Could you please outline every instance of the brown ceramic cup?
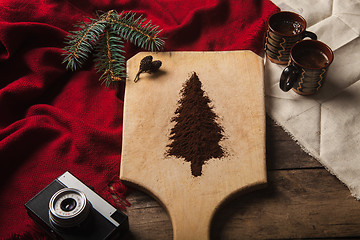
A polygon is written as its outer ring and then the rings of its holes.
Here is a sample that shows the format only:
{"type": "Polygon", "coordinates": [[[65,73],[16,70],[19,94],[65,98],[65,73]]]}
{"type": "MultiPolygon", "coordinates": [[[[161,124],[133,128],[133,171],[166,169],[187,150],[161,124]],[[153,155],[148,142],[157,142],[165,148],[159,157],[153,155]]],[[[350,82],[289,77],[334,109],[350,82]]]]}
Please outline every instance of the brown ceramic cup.
{"type": "Polygon", "coordinates": [[[267,58],[271,61],[278,64],[287,64],[289,60],[290,50],[295,43],[307,37],[316,40],[317,38],[316,34],[305,30],[306,28],[306,23],[305,19],[301,16],[297,14],[292,12],[283,11],[274,14],[270,16],[268,20],[267,31],[265,41],[265,50],[267,58]]]}
{"type": "Polygon", "coordinates": [[[318,91],[323,84],[325,78],[329,67],[334,58],[333,51],[325,44],[316,40],[302,40],[294,45],[291,49],[290,54],[290,60],[288,66],[284,69],[280,78],[280,88],[286,92],[291,89],[301,95],[308,95],[313,94],[318,91]]]}

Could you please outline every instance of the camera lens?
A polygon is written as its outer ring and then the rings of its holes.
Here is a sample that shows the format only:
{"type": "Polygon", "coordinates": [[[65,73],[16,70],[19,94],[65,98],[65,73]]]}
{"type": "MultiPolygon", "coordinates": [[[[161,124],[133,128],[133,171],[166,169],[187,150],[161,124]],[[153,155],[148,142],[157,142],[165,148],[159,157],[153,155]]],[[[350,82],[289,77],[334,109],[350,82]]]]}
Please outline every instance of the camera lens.
{"type": "Polygon", "coordinates": [[[68,198],[64,200],[60,203],[60,207],[62,210],[67,212],[72,211],[74,210],[77,204],[75,200],[72,198],[68,198]]]}
{"type": "Polygon", "coordinates": [[[51,223],[55,226],[64,228],[78,226],[88,217],[91,208],[91,204],[87,199],[84,193],[76,189],[68,188],[64,188],[55,193],[51,198],[49,202],[49,218],[51,223]]]}

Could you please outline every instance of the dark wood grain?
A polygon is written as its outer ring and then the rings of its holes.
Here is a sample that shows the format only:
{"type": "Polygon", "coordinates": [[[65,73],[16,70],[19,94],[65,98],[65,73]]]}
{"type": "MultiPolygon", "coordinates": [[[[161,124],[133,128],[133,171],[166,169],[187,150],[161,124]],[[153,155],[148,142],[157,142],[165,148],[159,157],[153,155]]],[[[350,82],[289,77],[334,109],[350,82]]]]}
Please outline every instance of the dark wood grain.
{"type": "MultiPolygon", "coordinates": [[[[271,119],[267,117],[267,150],[268,184],[264,189],[237,196],[225,202],[215,214],[211,228],[211,239],[288,239],[292,238],[311,239],[360,239],[360,203],[353,198],[346,186],[322,167],[318,162],[303,151],[282,128],[276,125],[271,119]]],[[[137,190],[132,190],[128,197],[132,205],[128,208],[126,213],[129,217],[130,223],[130,233],[124,238],[129,239],[172,239],[172,226],[166,210],[157,202],[149,196],[137,190]]]]}
{"type": "Polygon", "coordinates": [[[264,189],[238,197],[225,205],[223,209],[219,210],[214,219],[212,230],[213,239],[271,239],[339,237],[343,237],[360,236],[360,204],[350,196],[349,190],[333,176],[323,169],[307,169],[305,170],[271,171],[268,176],[268,187],[264,189]]]}
{"type": "Polygon", "coordinates": [[[270,170],[291,169],[308,168],[317,168],[322,166],[319,162],[310,156],[300,148],[298,144],[292,139],[288,133],[287,133],[269,117],[267,117],[266,122],[266,146],[267,168],[270,170]]]}

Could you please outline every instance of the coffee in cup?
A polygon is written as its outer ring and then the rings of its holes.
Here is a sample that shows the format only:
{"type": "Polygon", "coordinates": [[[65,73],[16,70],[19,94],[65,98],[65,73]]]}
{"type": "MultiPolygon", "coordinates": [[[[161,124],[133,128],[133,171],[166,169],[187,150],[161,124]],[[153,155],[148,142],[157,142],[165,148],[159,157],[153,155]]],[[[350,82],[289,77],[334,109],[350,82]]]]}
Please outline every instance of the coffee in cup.
{"type": "Polygon", "coordinates": [[[297,93],[303,95],[308,95],[313,94],[320,89],[324,82],[328,69],[334,58],[334,55],[331,49],[325,44],[316,40],[302,40],[294,45],[291,49],[290,54],[290,60],[288,66],[284,69],[280,78],[280,88],[284,91],[288,91],[291,89],[297,93]]]}
{"type": "Polygon", "coordinates": [[[266,36],[265,41],[265,51],[268,59],[273,62],[279,64],[287,64],[289,60],[290,50],[293,45],[297,42],[301,40],[306,37],[316,40],[317,38],[316,34],[306,31],[306,23],[305,19],[301,16],[297,14],[292,12],[283,11],[273,14],[268,20],[268,24],[266,36]]]}

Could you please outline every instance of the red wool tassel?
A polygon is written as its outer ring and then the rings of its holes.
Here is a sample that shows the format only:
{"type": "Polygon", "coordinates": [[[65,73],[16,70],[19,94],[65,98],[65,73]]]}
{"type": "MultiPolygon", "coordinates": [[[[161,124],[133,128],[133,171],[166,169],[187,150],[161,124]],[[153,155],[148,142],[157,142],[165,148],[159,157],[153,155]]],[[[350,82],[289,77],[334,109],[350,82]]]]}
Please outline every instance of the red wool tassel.
{"type": "Polygon", "coordinates": [[[127,206],[128,207],[131,206],[130,202],[127,201],[125,196],[127,192],[127,188],[122,184],[120,180],[116,178],[116,179],[113,180],[109,185],[106,192],[105,191],[106,198],[108,201],[118,208],[121,209],[125,210],[127,206]]]}

